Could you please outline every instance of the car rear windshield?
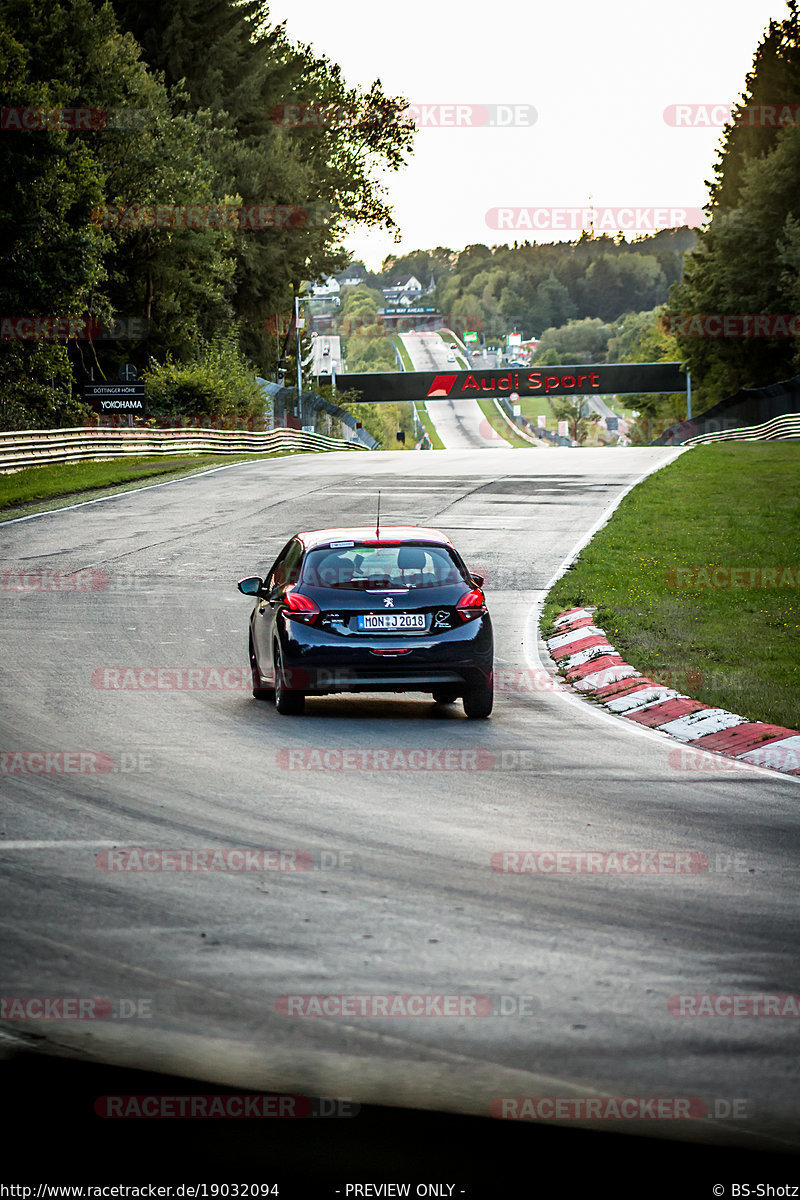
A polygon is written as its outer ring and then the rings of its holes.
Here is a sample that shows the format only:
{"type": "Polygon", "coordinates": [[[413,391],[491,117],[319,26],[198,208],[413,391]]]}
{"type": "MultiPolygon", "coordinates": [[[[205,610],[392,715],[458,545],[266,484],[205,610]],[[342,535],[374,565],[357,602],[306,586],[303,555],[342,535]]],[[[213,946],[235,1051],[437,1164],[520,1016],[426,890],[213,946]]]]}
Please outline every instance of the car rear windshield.
{"type": "Polygon", "coordinates": [[[315,549],[308,553],[302,570],[302,582],[308,585],[349,590],[391,588],[419,589],[469,583],[458,563],[446,547],[430,545],[372,545],[356,544],[349,547],[315,549]]]}

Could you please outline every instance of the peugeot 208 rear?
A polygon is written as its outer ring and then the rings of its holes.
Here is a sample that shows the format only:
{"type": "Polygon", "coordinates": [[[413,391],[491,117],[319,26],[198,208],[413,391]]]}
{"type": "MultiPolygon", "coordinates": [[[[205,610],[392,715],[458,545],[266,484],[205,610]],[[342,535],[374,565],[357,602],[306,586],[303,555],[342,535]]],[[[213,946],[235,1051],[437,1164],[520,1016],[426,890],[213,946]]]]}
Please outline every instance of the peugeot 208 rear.
{"type": "Polygon", "coordinates": [[[298,533],[287,543],[265,579],[253,576],[239,581],[239,590],[257,600],[250,619],[250,656],[254,694],[261,699],[273,692],[280,713],[302,713],[306,696],[348,692],[428,692],[437,703],[452,703],[461,696],[467,717],[487,717],[492,709],[493,632],[480,577],[471,575],[449,540],[437,530],[413,527],[388,527],[378,531],[362,528],[318,530],[298,533]]]}

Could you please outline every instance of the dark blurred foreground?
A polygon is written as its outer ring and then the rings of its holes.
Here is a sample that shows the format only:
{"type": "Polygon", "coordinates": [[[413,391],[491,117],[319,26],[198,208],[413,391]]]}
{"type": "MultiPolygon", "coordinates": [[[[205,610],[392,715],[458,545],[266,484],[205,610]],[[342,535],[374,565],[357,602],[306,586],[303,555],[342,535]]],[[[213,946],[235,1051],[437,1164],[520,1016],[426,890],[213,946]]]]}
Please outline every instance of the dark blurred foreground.
{"type": "Polygon", "coordinates": [[[569,1196],[606,1192],[617,1197],[713,1197],[712,1186],[722,1184],[729,1198],[732,1183],[749,1184],[752,1197],[758,1184],[790,1185],[789,1191],[760,1194],[792,1196],[791,1185],[800,1184],[800,1156],[701,1145],[528,1122],[513,1122],[364,1105],[354,1117],[283,1119],[109,1119],[95,1115],[94,1104],[100,1096],[240,1095],[242,1090],[171,1076],[22,1053],[3,1059],[1,1184],[25,1184],[51,1183],[95,1185],[220,1184],[239,1185],[278,1184],[283,1198],[411,1195],[466,1197],[569,1196]],[[381,1184],[410,1184],[409,1192],[377,1190],[381,1184]],[[372,1184],[373,1191],[353,1191],[353,1184],[372,1184]]]}

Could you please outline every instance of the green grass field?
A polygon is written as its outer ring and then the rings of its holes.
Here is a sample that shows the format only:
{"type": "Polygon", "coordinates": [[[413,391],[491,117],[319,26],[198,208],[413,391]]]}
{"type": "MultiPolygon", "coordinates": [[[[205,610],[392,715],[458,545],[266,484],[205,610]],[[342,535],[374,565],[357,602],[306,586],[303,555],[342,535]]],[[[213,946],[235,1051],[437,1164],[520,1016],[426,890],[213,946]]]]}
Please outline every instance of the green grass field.
{"type": "Polygon", "coordinates": [[[544,415],[547,419],[547,426],[551,431],[555,431],[557,422],[549,402],[545,397],[521,397],[519,402],[522,416],[529,420],[535,426],[538,415],[544,415]]]}
{"type": "MultiPolygon", "coordinates": [[[[540,415],[547,417],[546,426],[550,431],[555,431],[557,427],[557,420],[553,413],[550,403],[545,396],[539,397],[521,397],[520,402],[522,415],[536,426],[536,418],[540,415]]],[[[632,410],[624,407],[620,402],[615,402],[611,396],[603,397],[609,404],[613,412],[620,416],[632,418],[632,410]]]]}
{"type": "Polygon", "coordinates": [[[595,620],[626,660],[644,673],[708,704],[752,718],[800,729],[800,443],[727,443],[693,448],[637,486],[547,596],[541,625],[549,637],[553,619],[561,610],[587,604],[596,606],[595,620]]]}

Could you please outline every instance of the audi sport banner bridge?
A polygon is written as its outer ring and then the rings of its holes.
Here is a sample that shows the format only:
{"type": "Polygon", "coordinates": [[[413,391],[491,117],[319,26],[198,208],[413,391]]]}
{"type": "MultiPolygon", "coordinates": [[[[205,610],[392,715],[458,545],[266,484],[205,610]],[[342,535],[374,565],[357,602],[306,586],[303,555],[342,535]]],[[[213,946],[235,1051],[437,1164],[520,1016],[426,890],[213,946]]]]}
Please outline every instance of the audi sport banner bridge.
{"type": "Polygon", "coordinates": [[[516,394],[520,396],[598,394],[676,393],[686,391],[687,379],[680,362],[613,364],[552,366],[532,369],[485,370],[439,373],[435,371],[337,374],[337,384],[341,389],[359,392],[364,402],[396,402],[429,399],[473,399],[483,395],[516,394]]]}

